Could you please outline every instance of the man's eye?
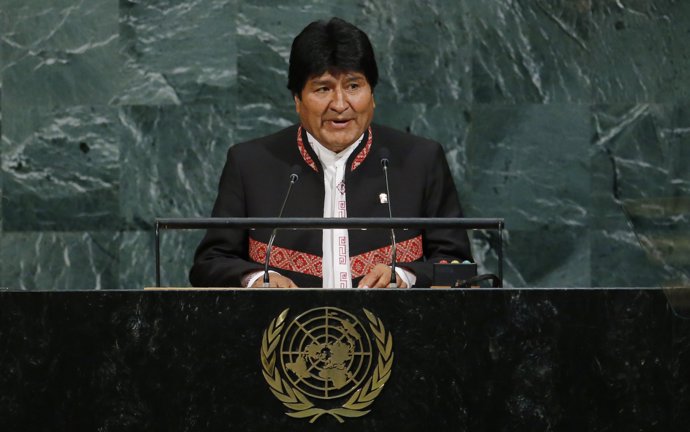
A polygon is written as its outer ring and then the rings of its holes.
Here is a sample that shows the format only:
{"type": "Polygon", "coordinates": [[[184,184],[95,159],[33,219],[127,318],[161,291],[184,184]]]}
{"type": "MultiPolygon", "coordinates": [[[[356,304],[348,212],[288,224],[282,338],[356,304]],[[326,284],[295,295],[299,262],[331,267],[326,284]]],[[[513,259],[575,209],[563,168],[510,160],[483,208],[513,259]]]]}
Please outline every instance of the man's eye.
{"type": "Polygon", "coordinates": [[[322,93],[327,91],[329,90],[328,87],[318,87],[316,90],[316,92],[322,93]]]}
{"type": "Polygon", "coordinates": [[[361,86],[357,83],[350,83],[349,85],[349,89],[351,90],[355,90],[359,88],[361,86]]]}

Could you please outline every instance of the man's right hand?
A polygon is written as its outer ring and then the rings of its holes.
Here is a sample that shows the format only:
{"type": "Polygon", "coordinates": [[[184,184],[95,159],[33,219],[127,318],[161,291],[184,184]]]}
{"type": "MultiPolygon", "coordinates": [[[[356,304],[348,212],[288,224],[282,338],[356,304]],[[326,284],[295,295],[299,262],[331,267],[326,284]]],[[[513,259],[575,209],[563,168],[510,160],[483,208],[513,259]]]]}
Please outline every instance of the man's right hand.
{"type": "MultiPolygon", "coordinates": [[[[292,280],[279,274],[270,271],[269,276],[269,288],[298,288],[292,280]]],[[[263,277],[259,277],[252,285],[251,288],[263,288],[263,277]]]]}

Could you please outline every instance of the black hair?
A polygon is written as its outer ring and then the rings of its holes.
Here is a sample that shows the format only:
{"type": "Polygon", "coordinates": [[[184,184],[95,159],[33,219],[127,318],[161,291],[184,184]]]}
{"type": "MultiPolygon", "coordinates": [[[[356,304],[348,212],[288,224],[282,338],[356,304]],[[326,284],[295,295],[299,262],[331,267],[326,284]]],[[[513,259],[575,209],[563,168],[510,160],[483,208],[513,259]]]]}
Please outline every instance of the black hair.
{"type": "Polygon", "coordinates": [[[321,75],[327,71],[334,74],[350,71],[360,72],[364,75],[373,91],[378,81],[378,70],[372,46],[366,33],[355,26],[335,16],[328,21],[315,21],[306,26],[293,41],[290,56],[287,88],[291,90],[292,94],[299,97],[307,81],[312,77],[321,75]]]}

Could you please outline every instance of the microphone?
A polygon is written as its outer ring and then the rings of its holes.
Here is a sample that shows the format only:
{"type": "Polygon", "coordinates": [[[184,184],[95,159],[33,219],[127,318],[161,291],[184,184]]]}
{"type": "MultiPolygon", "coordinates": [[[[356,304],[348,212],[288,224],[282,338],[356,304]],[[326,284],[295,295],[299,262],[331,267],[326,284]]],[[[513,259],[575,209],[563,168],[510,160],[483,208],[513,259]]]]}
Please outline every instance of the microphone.
{"type": "MultiPolygon", "coordinates": [[[[300,165],[294,164],[290,170],[291,173],[289,177],[290,181],[288,188],[277,218],[281,218],[285,207],[291,192],[292,187],[298,180],[302,170],[300,165]]],[[[270,287],[269,276],[269,266],[271,249],[277,233],[277,228],[274,228],[272,232],[267,246],[264,270],[263,283],[263,287],[270,287]]]]}
{"type": "MultiPolygon", "coordinates": [[[[392,218],[391,196],[389,187],[388,170],[390,152],[385,146],[379,150],[380,160],[383,170],[385,179],[387,199],[386,201],[388,206],[389,218],[392,218]]],[[[391,266],[391,279],[389,285],[389,287],[397,288],[396,267],[396,243],[394,229],[391,228],[390,233],[392,249],[391,266]]]]}

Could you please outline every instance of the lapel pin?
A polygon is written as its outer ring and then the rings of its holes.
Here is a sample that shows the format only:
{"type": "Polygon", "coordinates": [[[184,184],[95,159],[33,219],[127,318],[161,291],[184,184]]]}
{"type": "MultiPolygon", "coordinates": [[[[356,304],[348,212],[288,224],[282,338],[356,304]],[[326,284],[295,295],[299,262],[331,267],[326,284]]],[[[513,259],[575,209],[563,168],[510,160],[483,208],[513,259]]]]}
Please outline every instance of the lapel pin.
{"type": "Polygon", "coordinates": [[[386,193],[380,193],[379,195],[379,199],[381,204],[385,204],[388,203],[388,197],[386,193]]]}

